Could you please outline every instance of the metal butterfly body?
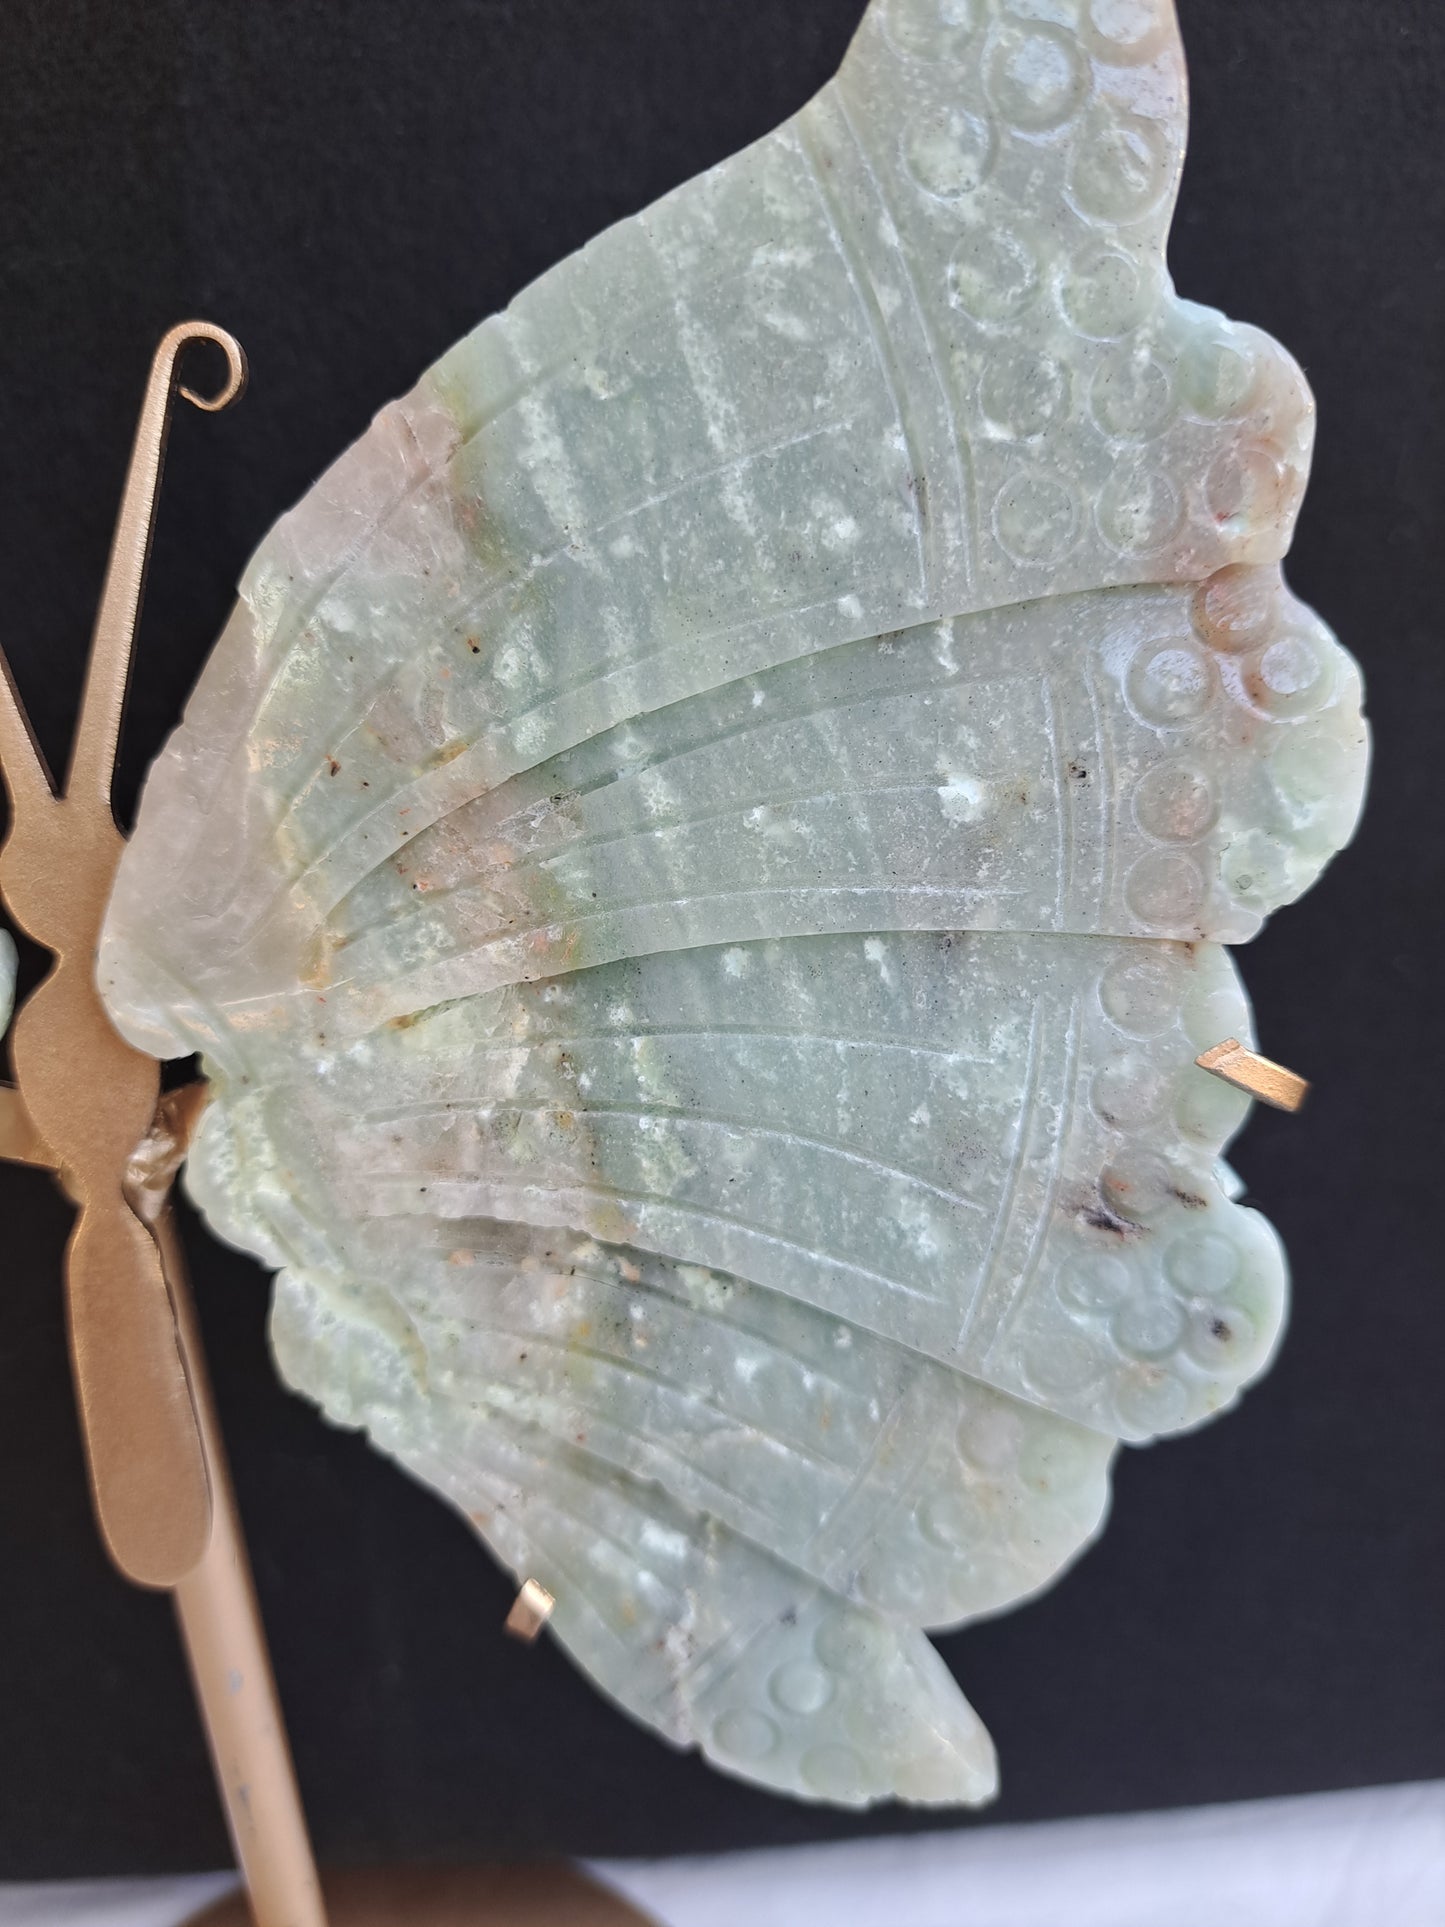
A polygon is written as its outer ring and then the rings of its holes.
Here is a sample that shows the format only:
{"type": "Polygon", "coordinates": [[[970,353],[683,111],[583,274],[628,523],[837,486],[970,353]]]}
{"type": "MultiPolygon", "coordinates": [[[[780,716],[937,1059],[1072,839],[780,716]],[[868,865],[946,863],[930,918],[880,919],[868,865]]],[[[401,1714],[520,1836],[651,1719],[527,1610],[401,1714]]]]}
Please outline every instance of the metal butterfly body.
{"type": "Polygon", "coordinates": [[[631,1713],[746,1778],[815,1799],[980,1802],[996,1785],[991,1743],[925,1637],[1046,1585],[1101,1526],[1112,1449],[1208,1418],[1265,1365],[1284,1316],[1283,1258],[1219,1161],[1247,1103],[1193,1066],[1197,1051],[1250,1033],[1247,1004],[1224,950],[1305,888],[1354,828],[1367,754],[1356,669],[1278,576],[1310,455],[1311,401],[1297,369],[1267,338],[1174,297],[1162,260],[1185,129],[1183,68],[1169,0],[873,0],[838,79],[784,128],[568,259],[453,350],[276,525],[146,791],[108,915],[100,980],[118,1027],[157,1057],[202,1052],[215,1088],[187,1180],[215,1229],[277,1269],[273,1343],[286,1378],[455,1502],[507,1564],[556,1595],[553,1628],[587,1671],[631,1713]]]}

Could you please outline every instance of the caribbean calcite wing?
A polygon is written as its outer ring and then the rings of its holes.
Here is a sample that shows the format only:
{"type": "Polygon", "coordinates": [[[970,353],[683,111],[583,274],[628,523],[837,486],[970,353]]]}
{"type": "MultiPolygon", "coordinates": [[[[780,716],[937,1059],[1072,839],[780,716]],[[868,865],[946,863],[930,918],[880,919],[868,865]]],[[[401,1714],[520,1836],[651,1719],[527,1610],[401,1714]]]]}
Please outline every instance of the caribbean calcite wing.
{"type": "Polygon", "coordinates": [[[1184,136],[1184,69],[1168,0],[874,0],[838,79],[784,128],[565,261],[448,354],[276,526],[146,792],[109,913],[100,977],[120,1028],[161,1057],[202,1050],[214,1089],[188,1178],[213,1227],[278,1270],[272,1337],[285,1376],[453,1501],[512,1570],[556,1594],[554,1629],[591,1676],[638,1718],[748,1779],[818,1800],[980,1802],[996,1785],[990,1740],[924,1637],[1047,1585],[1102,1525],[1112,1450],[1210,1417],[1267,1363],[1285,1312],[1283,1257],[1220,1159],[1247,1106],[1192,1059],[1251,1020],[1225,951],[1308,886],[1354,828],[1367,759],[1356,668],[1279,576],[1311,449],[1312,405],[1299,371],[1269,339],[1175,298],[1163,261],[1184,136]]]}

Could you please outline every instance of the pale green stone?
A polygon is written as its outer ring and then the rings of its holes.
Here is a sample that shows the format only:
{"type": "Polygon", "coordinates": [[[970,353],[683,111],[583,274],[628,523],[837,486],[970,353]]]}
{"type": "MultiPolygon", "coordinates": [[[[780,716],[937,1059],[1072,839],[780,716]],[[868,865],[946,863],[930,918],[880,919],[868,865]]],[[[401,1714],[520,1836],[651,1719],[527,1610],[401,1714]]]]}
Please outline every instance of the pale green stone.
{"type": "Polygon", "coordinates": [[[0,930],[0,1035],[2,1035],[9,1021],[13,1006],[17,964],[17,957],[14,943],[7,932],[0,930]]]}
{"type": "Polygon", "coordinates": [[[1308,886],[1355,826],[1368,753],[1355,665],[1279,577],[1309,458],[1313,407],[1298,369],[1268,338],[1174,297],[1162,252],[1184,141],[1182,60],[1168,0],[874,0],[839,78],[786,127],[564,262],[448,354],[273,530],[146,794],[112,905],[100,974],[118,1024],[158,1056],[203,1050],[215,1087],[188,1180],[215,1229],[278,1269],[272,1339],[286,1378],[453,1500],[509,1566],[555,1593],[557,1635],[623,1707],[733,1772],[815,1800],[979,1802],[995,1785],[991,1744],[921,1632],[996,1610],[1046,1585],[1101,1527],[1112,1447],[1207,1419],[1267,1363],[1285,1312],[1283,1257],[1222,1158],[1246,1105],[1192,1065],[1196,1051],[1252,1026],[1225,952],[1308,886]]]}

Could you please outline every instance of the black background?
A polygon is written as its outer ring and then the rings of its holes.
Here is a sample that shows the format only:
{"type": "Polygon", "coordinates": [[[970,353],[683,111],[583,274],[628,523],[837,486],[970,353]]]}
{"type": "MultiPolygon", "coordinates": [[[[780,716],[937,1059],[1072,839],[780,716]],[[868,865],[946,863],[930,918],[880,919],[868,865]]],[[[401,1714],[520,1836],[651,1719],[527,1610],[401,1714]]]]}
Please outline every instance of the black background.
{"type": "MultiPolygon", "coordinates": [[[[1179,0],[1193,80],[1194,132],[1170,259],[1182,291],[1275,331],[1303,362],[1320,399],[1319,455],[1290,573],[1365,664],[1378,759],[1364,833],[1306,902],[1284,914],[1243,958],[1266,1050],[1318,1080],[1302,1118],[1257,1117],[1236,1160],[1292,1251],[1297,1293],[1292,1334],[1274,1375],[1223,1425],[1121,1461],[1112,1529],[1076,1572],[1039,1604],[941,1643],[1001,1747],[1004,1820],[1227,1799],[1445,1774],[1445,1420],[1441,1407],[1445,1292],[1439,1266],[1442,641],[1445,8],[1429,0],[1179,0]]],[[[61,762],[147,356],[167,324],[197,311],[236,330],[253,359],[252,394],[225,419],[182,412],[173,443],[120,786],[122,813],[184,699],[252,545],[374,411],[474,322],[591,234],[774,126],[831,74],[860,15],[862,0],[252,0],[6,1],[0,22],[0,631],[47,752],[61,762]]],[[[530,1653],[498,1637],[510,1587],[442,1505],[277,1387],[263,1347],[264,1277],[190,1225],[191,1260],[305,1794],[323,1854],[333,1859],[569,1851],[669,1852],[941,1823],[888,1810],[858,1820],[769,1798],[675,1755],[611,1710],[545,1640],[530,1653]]],[[[68,1212],[44,1178],[0,1169],[0,1876],[220,1865],[228,1855],[166,1603],[125,1589],[105,1565],[90,1524],[66,1371],[58,1277],[68,1212]]]]}

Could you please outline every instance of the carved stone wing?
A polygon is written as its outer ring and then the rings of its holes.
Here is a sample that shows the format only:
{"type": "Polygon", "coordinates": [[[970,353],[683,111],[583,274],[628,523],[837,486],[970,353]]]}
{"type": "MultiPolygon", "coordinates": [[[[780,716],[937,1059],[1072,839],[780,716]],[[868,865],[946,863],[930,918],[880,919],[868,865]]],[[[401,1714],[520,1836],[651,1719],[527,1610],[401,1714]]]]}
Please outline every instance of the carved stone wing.
{"type": "Polygon", "coordinates": [[[1169,0],[873,0],[839,78],[784,128],[567,259],[449,353],[275,527],[147,789],[110,912],[101,977],[121,1029],[157,1056],[203,1051],[215,1091],[188,1180],[216,1230],[277,1268],[274,1345],[288,1379],[454,1501],[507,1564],[555,1593],[558,1636],[622,1706],[732,1771],[808,1798],[979,1801],[995,1784],[990,1742],[921,1632],[995,1610],[1047,1583],[1101,1525],[1112,1446],[1200,1422],[1266,1363],[1284,1315],[1280,1249],[1219,1161],[1246,1105],[1192,1059],[1251,1020],[1225,952],[1309,884],[1354,828],[1367,754],[1355,666],[1279,576],[1308,461],[1313,411],[1299,370],[1265,337],[1174,297],[1163,252],[1185,135],[1183,66],[1169,0]]]}

